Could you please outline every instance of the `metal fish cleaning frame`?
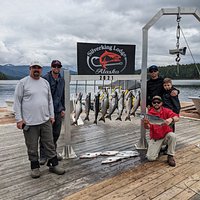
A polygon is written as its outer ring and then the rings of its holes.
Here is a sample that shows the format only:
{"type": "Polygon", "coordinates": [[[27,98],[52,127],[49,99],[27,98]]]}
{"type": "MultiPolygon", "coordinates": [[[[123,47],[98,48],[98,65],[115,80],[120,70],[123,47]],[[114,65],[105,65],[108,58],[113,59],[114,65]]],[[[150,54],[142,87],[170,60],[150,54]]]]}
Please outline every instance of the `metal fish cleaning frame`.
{"type": "Polygon", "coordinates": [[[72,158],[76,157],[76,155],[71,144],[71,132],[70,113],[71,113],[70,108],[70,82],[75,80],[77,85],[78,81],[103,81],[103,82],[107,80],[112,81],[116,81],[135,80],[141,80],[141,75],[71,75],[69,74],[69,70],[64,70],[65,88],[65,115],[66,117],[64,119],[64,145],[62,155],[65,159],[72,158]]]}
{"type": "MultiPolygon", "coordinates": [[[[142,29],[142,35],[143,33],[142,40],[142,56],[141,75],[141,111],[142,113],[146,113],[146,92],[147,72],[147,66],[148,44],[148,30],[164,15],[194,15],[194,16],[200,23],[200,13],[199,9],[195,8],[184,8],[179,7],[175,8],[162,8],[142,29]]],[[[140,149],[146,149],[147,147],[146,135],[146,131],[144,128],[142,120],[141,123],[141,137],[137,145],[137,148],[140,149]]]]}

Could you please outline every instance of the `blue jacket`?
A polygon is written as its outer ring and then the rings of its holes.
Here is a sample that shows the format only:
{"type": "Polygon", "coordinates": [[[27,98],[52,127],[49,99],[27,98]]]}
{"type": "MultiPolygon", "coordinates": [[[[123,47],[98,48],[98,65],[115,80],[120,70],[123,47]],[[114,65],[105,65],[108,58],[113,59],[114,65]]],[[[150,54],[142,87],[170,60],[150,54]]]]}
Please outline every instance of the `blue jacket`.
{"type": "Polygon", "coordinates": [[[65,84],[64,78],[59,74],[59,76],[57,80],[54,79],[52,75],[52,72],[50,71],[42,78],[46,79],[49,82],[51,90],[53,102],[54,108],[54,113],[60,113],[60,112],[65,110],[65,104],[64,102],[65,96],[64,92],[65,84]]]}

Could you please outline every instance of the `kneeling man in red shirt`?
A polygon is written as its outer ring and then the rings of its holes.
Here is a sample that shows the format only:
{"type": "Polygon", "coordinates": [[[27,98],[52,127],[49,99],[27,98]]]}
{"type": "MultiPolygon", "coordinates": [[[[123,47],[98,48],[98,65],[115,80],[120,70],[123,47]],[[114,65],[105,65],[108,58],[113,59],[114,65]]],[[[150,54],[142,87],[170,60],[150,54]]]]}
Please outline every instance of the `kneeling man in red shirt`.
{"type": "Polygon", "coordinates": [[[179,121],[179,115],[175,113],[171,110],[162,106],[163,102],[162,103],[162,98],[159,96],[154,96],[152,99],[152,105],[148,110],[148,114],[160,117],[160,118],[164,119],[164,123],[160,125],[155,124],[151,124],[151,122],[146,118],[144,118],[144,125],[145,129],[150,129],[150,140],[148,144],[147,157],[148,161],[153,161],[157,159],[161,148],[163,144],[167,144],[168,146],[167,154],[168,156],[167,161],[169,165],[175,167],[176,164],[174,159],[176,142],[176,138],[175,134],[171,125],[174,123],[179,121]]]}

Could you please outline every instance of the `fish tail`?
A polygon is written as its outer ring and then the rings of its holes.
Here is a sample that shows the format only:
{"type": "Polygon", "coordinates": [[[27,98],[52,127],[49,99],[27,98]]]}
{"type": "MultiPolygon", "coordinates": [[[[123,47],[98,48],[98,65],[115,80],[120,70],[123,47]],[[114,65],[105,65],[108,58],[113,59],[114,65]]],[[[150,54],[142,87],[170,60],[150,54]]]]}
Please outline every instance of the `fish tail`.
{"type": "Polygon", "coordinates": [[[90,121],[89,118],[89,116],[86,116],[84,120],[85,122],[86,120],[90,121]]]}
{"type": "Polygon", "coordinates": [[[75,121],[70,125],[77,125],[77,121],[75,121]]]}
{"type": "Polygon", "coordinates": [[[118,120],[122,121],[121,117],[117,117],[116,120],[118,120]]]}
{"type": "Polygon", "coordinates": [[[111,115],[108,115],[105,117],[111,120],[111,115]]]}
{"type": "Polygon", "coordinates": [[[98,120],[100,121],[104,121],[105,123],[105,119],[106,118],[102,117],[98,120]]]}
{"type": "Polygon", "coordinates": [[[125,119],[126,122],[128,120],[131,121],[130,116],[127,116],[125,119]]]}

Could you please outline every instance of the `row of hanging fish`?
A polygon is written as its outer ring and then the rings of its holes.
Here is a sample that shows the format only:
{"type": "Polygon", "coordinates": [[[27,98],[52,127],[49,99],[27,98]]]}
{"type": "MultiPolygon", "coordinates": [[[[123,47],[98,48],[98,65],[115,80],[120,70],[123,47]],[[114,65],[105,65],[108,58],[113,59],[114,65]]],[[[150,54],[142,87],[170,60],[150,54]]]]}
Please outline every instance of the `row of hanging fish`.
{"type": "Polygon", "coordinates": [[[110,120],[112,120],[112,116],[115,111],[117,111],[117,116],[116,120],[118,120],[122,121],[122,115],[124,111],[126,114],[125,121],[129,120],[130,122],[131,120],[131,115],[135,116],[136,111],[140,105],[141,98],[140,95],[140,91],[138,90],[135,96],[132,91],[122,91],[118,92],[115,90],[110,96],[106,89],[104,89],[102,93],[98,92],[94,95],[94,99],[92,102],[91,97],[91,93],[86,94],[85,100],[83,103],[82,97],[83,99],[83,95],[80,91],[77,96],[75,101],[74,102],[74,122],[71,124],[76,126],[80,116],[81,112],[82,114],[83,109],[85,113],[85,116],[84,121],[88,120],[89,122],[90,118],[90,111],[93,110],[94,112],[94,123],[97,124],[97,120],[106,122],[106,118],[110,120]],[[83,108],[84,105],[84,109],[83,108]]]}

